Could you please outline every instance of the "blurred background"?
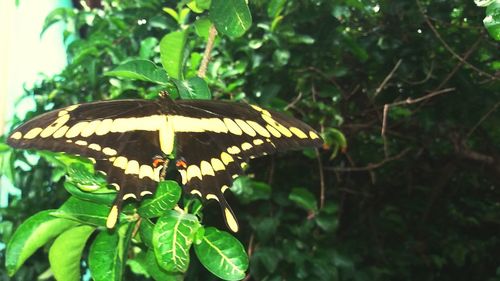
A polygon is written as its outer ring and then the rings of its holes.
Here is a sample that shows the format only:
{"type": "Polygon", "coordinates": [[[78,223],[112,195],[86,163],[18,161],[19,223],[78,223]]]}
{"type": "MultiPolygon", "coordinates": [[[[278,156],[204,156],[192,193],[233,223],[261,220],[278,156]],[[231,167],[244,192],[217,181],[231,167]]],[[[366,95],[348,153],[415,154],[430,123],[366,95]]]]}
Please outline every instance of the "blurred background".
{"type": "MultiPolygon", "coordinates": [[[[485,9],[471,1],[301,0],[248,1],[254,23],[241,38],[217,37],[206,79],[215,99],[246,101],[292,114],[323,133],[328,144],[322,149],[290,153],[254,160],[247,172],[249,176],[233,187],[234,195],[229,198],[236,211],[242,229],[237,235],[250,253],[250,280],[500,280],[500,71],[499,45],[484,27],[485,9]]],[[[128,59],[141,58],[160,64],[158,43],[165,34],[204,16],[191,11],[181,21],[163,8],[177,8],[178,1],[103,1],[2,0],[0,4],[0,77],[0,127],[4,133],[28,119],[51,109],[82,102],[123,98],[150,98],[163,88],[145,82],[124,80],[102,75],[128,59]]],[[[59,207],[68,196],[63,187],[64,173],[33,152],[8,149],[2,146],[0,152],[0,261],[3,268],[6,243],[19,224],[37,211],[59,207]]],[[[46,249],[41,249],[11,279],[0,269],[0,280],[51,280],[46,249]]],[[[192,24],[185,54],[186,76],[195,76],[207,41],[202,25],[192,24]]],[[[223,226],[217,206],[209,205],[205,210],[204,224],[223,226]]],[[[186,279],[193,280],[210,280],[206,272],[194,259],[186,279]]],[[[147,280],[144,276],[127,266],[126,280],[147,280]]]]}

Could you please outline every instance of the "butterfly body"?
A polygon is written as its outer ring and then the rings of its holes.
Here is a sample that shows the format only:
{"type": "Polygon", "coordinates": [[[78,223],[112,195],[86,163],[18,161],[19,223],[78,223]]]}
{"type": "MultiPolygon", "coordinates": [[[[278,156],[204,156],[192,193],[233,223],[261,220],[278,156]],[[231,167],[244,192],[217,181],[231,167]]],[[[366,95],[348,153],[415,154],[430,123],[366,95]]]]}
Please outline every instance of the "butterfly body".
{"type": "Polygon", "coordinates": [[[40,149],[74,154],[90,158],[94,163],[95,169],[104,173],[109,184],[116,188],[118,193],[108,219],[107,227],[114,227],[123,201],[132,198],[139,200],[155,191],[162,170],[168,163],[168,159],[173,157],[177,158],[176,167],[180,174],[185,192],[199,196],[204,199],[218,201],[221,206],[226,223],[233,232],[238,230],[236,219],[223,194],[231,186],[234,179],[242,173],[242,166],[250,159],[275,152],[309,146],[320,146],[322,141],[317,132],[301,121],[277,112],[272,112],[253,105],[220,101],[194,100],[173,101],[167,95],[157,100],[122,100],[102,101],[75,105],[48,112],[30,120],[14,130],[7,140],[8,144],[17,148],[40,149]]]}

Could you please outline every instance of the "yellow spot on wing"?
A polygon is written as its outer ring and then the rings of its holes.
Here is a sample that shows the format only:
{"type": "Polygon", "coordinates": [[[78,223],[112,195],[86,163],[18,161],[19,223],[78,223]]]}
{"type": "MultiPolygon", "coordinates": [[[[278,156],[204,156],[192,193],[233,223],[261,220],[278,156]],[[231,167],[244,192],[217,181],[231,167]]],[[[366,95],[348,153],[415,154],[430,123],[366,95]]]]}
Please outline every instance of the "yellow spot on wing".
{"type": "Polygon", "coordinates": [[[125,194],[123,197],[123,200],[128,200],[126,199],[132,198],[137,199],[137,196],[136,195],[132,193],[127,193],[129,194],[125,194]]]}
{"type": "Polygon", "coordinates": [[[231,154],[237,154],[241,152],[241,150],[236,146],[231,146],[233,147],[230,147],[226,150],[231,154]]]}
{"type": "Polygon", "coordinates": [[[152,180],[159,181],[159,178],[155,176],[155,175],[154,171],[152,167],[148,165],[141,165],[139,171],[139,178],[141,179],[145,177],[147,177],[151,179],[152,180]]]}
{"type": "Polygon", "coordinates": [[[222,152],[221,154],[221,158],[222,162],[226,165],[233,161],[234,161],[233,157],[227,153],[226,152],[222,152]]]}
{"type": "Polygon", "coordinates": [[[270,116],[265,115],[261,115],[264,120],[270,125],[275,128],[282,134],[288,137],[292,137],[292,133],[285,127],[279,123],[270,116]]]}
{"type": "Polygon", "coordinates": [[[88,146],[89,148],[94,150],[99,151],[101,150],[101,146],[99,144],[93,143],[88,146]]]}
{"type": "Polygon", "coordinates": [[[86,146],[88,144],[87,141],[82,140],[78,140],[74,143],[81,146],[86,146]]]}
{"type": "Polygon", "coordinates": [[[216,195],[212,194],[207,194],[206,197],[207,200],[213,200],[211,199],[218,201],[219,201],[219,199],[216,195]]]}
{"type": "Polygon", "coordinates": [[[65,136],[67,138],[73,138],[79,135],[82,131],[89,123],[90,122],[79,122],[71,127],[67,132],[65,136]]]}
{"type": "Polygon", "coordinates": [[[32,129],[27,133],[24,135],[25,140],[26,139],[32,139],[38,136],[43,130],[43,129],[38,127],[32,129]]]}
{"type": "Polygon", "coordinates": [[[190,165],[187,169],[187,179],[188,181],[195,177],[200,178],[198,179],[202,180],[202,177],[201,172],[198,166],[194,165],[190,165]]]}
{"type": "Polygon", "coordinates": [[[252,121],[247,121],[248,124],[260,135],[267,138],[270,137],[270,134],[266,129],[256,122],[252,121]]]}
{"type": "Polygon", "coordinates": [[[181,177],[181,181],[184,186],[187,182],[187,174],[186,170],[182,169],[183,170],[178,170],[179,174],[180,172],[181,177]]]}
{"type": "Polygon", "coordinates": [[[106,147],[102,149],[102,152],[107,155],[109,156],[113,156],[117,154],[117,151],[114,149],[107,147],[106,147]]]}
{"type": "Polygon", "coordinates": [[[22,133],[20,132],[16,132],[14,133],[9,137],[12,139],[21,139],[22,137],[22,133]]]}
{"type": "Polygon", "coordinates": [[[91,121],[83,130],[82,128],[81,136],[84,137],[88,137],[95,133],[95,132],[97,128],[101,122],[100,120],[93,120],[95,121],[91,121]]]}
{"type": "Polygon", "coordinates": [[[216,171],[220,171],[225,170],[225,168],[224,164],[221,162],[222,161],[216,158],[212,158],[211,160],[211,164],[214,170],[216,171]]]}
{"type": "Polygon", "coordinates": [[[290,127],[289,130],[298,137],[302,139],[308,138],[307,137],[307,135],[301,130],[295,127],[290,127]]]}
{"type": "Polygon", "coordinates": [[[145,190],[147,191],[142,191],[140,194],[141,197],[148,195],[154,194],[150,191],[145,190]]]}
{"type": "Polygon", "coordinates": [[[223,120],[230,133],[237,135],[242,135],[243,132],[239,126],[232,120],[228,118],[224,118],[223,120]]]}
{"type": "Polygon", "coordinates": [[[125,174],[131,174],[138,175],[139,173],[139,164],[136,160],[132,160],[128,162],[125,170],[125,174]]]}
{"type": "Polygon", "coordinates": [[[113,125],[113,120],[111,119],[105,119],[100,122],[95,130],[95,134],[99,136],[107,134],[111,129],[112,123],[113,125]]]}
{"type": "Polygon", "coordinates": [[[68,130],[69,128],[69,127],[65,125],[63,126],[56,131],[53,135],[54,138],[60,138],[64,136],[68,130]]]}
{"type": "Polygon", "coordinates": [[[200,191],[196,190],[193,190],[189,193],[196,195],[197,195],[201,198],[202,197],[202,193],[200,191]]]}
{"type": "Polygon", "coordinates": [[[204,175],[208,175],[215,176],[214,171],[210,163],[206,161],[201,161],[200,165],[201,171],[201,173],[204,177],[204,175]]]}
{"type": "Polygon", "coordinates": [[[254,140],[253,141],[254,145],[260,145],[264,143],[264,141],[260,139],[256,139],[254,140]]]}
{"type": "Polygon", "coordinates": [[[241,145],[241,146],[243,150],[248,150],[252,148],[252,145],[250,143],[246,142],[241,145]]]}
{"type": "Polygon", "coordinates": [[[224,215],[227,224],[230,229],[234,232],[238,232],[239,228],[238,224],[237,224],[236,220],[231,212],[228,208],[225,208],[224,211],[225,217],[224,215]]]}
{"type": "Polygon", "coordinates": [[[229,190],[229,186],[225,185],[224,184],[221,188],[221,192],[224,193],[228,188],[229,190]]]}
{"type": "Polygon", "coordinates": [[[266,125],[267,130],[271,133],[274,137],[279,138],[281,137],[281,133],[273,127],[270,125],[266,125]]]}
{"type": "Polygon", "coordinates": [[[118,209],[117,205],[113,205],[108,215],[106,222],[106,227],[109,229],[113,228],[116,224],[118,217],[118,209]]]}
{"type": "Polygon", "coordinates": [[[44,138],[45,138],[53,134],[69,120],[70,116],[68,115],[64,115],[58,118],[40,133],[40,136],[44,138]]]}
{"type": "Polygon", "coordinates": [[[256,135],[256,133],[249,124],[244,121],[240,119],[236,119],[235,121],[238,125],[243,131],[244,132],[252,137],[256,135]]]}
{"type": "Polygon", "coordinates": [[[124,170],[126,169],[128,161],[127,158],[123,157],[124,156],[120,156],[116,158],[113,163],[113,166],[120,168],[124,170]]]}
{"type": "Polygon", "coordinates": [[[318,139],[319,137],[314,131],[310,131],[309,134],[310,138],[313,139],[318,139]]]}

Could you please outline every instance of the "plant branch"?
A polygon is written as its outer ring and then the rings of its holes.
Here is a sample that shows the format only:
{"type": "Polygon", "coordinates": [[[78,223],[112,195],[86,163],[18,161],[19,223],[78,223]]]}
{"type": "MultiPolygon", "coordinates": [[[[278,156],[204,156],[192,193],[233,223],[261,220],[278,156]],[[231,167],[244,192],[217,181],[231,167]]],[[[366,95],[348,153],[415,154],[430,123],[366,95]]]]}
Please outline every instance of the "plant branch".
{"type": "Polygon", "coordinates": [[[426,23],[435,35],[436,37],[447,50],[456,58],[461,62],[466,65],[470,67],[477,72],[482,75],[484,75],[494,80],[498,80],[499,78],[486,72],[485,72],[468,62],[462,57],[455,52],[446,42],[442,37],[440,33],[437,30],[425,12],[420,1],[416,0],[416,2],[420,12],[424,18],[424,19],[426,23]]]}
{"type": "Polygon", "coordinates": [[[465,139],[468,139],[473,133],[480,125],[482,123],[494,112],[497,110],[500,105],[500,102],[497,102],[486,114],[482,116],[478,122],[471,128],[467,134],[466,133],[465,139]]]}
{"type": "Polygon", "coordinates": [[[382,82],[377,88],[373,96],[375,98],[382,90],[388,82],[392,77],[396,71],[399,67],[402,62],[402,59],[399,59],[398,61],[391,71],[385,78],[382,82]]]}
{"type": "Polygon", "coordinates": [[[198,76],[201,78],[205,78],[208,65],[209,62],[211,58],[211,51],[212,51],[216,35],[217,35],[217,31],[214,25],[213,24],[210,26],[208,40],[205,49],[202,61],[199,68],[198,72],[198,76]]]}
{"type": "Polygon", "coordinates": [[[327,167],[324,169],[339,172],[350,172],[367,171],[371,171],[376,169],[380,167],[389,162],[394,161],[400,159],[406,155],[411,149],[412,148],[407,148],[402,151],[396,155],[384,158],[382,161],[375,163],[369,163],[368,165],[361,167],[327,167]]]}
{"type": "Polygon", "coordinates": [[[324,207],[325,197],[325,184],[324,175],[323,164],[320,155],[319,151],[316,147],[315,152],[318,163],[318,165],[320,180],[320,204],[319,208],[321,209],[324,207]]]}

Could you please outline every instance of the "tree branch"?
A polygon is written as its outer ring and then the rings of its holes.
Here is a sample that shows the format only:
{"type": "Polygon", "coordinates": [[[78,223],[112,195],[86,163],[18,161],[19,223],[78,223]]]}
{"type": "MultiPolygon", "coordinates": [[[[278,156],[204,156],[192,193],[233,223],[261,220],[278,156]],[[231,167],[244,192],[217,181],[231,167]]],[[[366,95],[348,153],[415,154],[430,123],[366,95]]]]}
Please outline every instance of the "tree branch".
{"type": "Polygon", "coordinates": [[[217,35],[217,31],[213,23],[210,27],[209,31],[209,35],[206,47],[205,48],[204,55],[197,74],[200,78],[205,78],[206,76],[206,72],[208,65],[209,62],[211,58],[211,51],[212,51],[216,35],[217,35]]]}

